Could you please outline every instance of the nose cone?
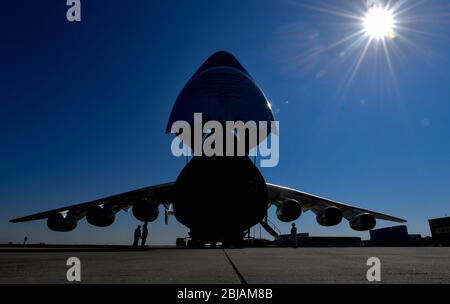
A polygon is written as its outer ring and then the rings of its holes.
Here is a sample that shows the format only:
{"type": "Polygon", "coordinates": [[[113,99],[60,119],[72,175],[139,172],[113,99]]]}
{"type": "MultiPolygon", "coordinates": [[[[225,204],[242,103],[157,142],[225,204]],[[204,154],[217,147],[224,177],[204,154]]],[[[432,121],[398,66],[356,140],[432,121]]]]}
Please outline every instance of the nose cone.
{"type": "Polygon", "coordinates": [[[172,110],[166,129],[166,133],[170,133],[172,125],[177,121],[186,121],[193,126],[194,113],[201,113],[205,120],[213,120],[221,122],[230,121],[252,121],[256,122],[265,121],[270,123],[274,118],[268,101],[264,94],[254,80],[234,56],[229,53],[224,51],[220,51],[215,53],[204,62],[187,83],[179,95],[172,110]]]}
{"type": "Polygon", "coordinates": [[[231,54],[225,51],[218,51],[209,57],[200,67],[196,72],[193,77],[194,77],[203,72],[209,69],[219,67],[227,67],[236,69],[248,75],[248,73],[235,57],[231,54]]]}

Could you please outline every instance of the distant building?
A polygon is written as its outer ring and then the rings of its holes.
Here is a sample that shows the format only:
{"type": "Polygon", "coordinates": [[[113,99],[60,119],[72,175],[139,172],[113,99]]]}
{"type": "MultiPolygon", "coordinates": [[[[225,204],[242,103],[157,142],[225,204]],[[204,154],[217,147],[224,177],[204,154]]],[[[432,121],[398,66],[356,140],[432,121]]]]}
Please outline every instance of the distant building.
{"type": "Polygon", "coordinates": [[[401,226],[397,226],[375,229],[370,231],[370,242],[372,246],[403,246],[407,245],[410,239],[408,233],[407,226],[403,225],[399,225],[401,226]]]}
{"type": "Polygon", "coordinates": [[[409,234],[408,236],[409,242],[417,242],[422,241],[422,236],[419,234],[409,234]]]}
{"type": "Polygon", "coordinates": [[[370,231],[370,241],[366,242],[366,246],[431,246],[435,245],[431,238],[427,237],[423,238],[420,234],[408,234],[407,226],[401,225],[400,226],[386,227],[387,228],[375,229],[370,231]]]}
{"type": "MultiPolygon", "coordinates": [[[[360,247],[362,243],[361,238],[357,237],[341,237],[313,236],[309,236],[309,233],[297,233],[297,239],[298,247],[360,247]]],[[[292,242],[290,233],[285,235],[279,235],[279,242],[280,246],[291,246],[291,242],[292,242]]]]}
{"type": "Polygon", "coordinates": [[[443,217],[445,218],[430,219],[429,222],[431,232],[434,243],[441,245],[448,246],[450,246],[450,217],[443,217]]]}

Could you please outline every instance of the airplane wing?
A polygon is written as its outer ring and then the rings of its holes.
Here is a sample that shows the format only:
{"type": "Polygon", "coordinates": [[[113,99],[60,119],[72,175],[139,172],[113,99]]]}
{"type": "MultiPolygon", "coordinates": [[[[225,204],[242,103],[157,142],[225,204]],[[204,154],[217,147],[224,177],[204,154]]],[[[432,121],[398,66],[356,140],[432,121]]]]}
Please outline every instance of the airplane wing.
{"type": "Polygon", "coordinates": [[[127,210],[137,202],[144,199],[148,199],[157,203],[169,203],[173,201],[173,188],[176,183],[168,183],[159,185],[147,187],[95,200],[48,211],[10,220],[10,222],[15,223],[45,219],[55,214],[69,212],[77,218],[82,218],[91,207],[98,206],[108,207],[112,210],[116,211],[123,210],[127,210]]]}
{"type": "MultiPolygon", "coordinates": [[[[164,204],[166,207],[166,224],[167,222],[167,216],[173,214],[173,210],[168,206],[174,201],[174,190],[175,182],[143,188],[83,203],[60,208],[10,220],[10,222],[15,223],[44,219],[48,219],[54,216],[65,216],[65,214],[69,214],[77,220],[85,217],[89,210],[97,206],[107,208],[115,213],[121,210],[127,210],[135,204],[144,200],[148,200],[156,204],[164,204]]],[[[290,199],[296,200],[301,206],[303,212],[310,210],[317,214],[325,208],[330,207],[338,208],[344,218],[350,221],[359,215],[364,214],[369,214],[375,218],[402,223],[407,222],[403,219],[365,209],[344,204],[331,200],[296,190],[272,184],[267,184],[269,196],[269,201],[272,203],[281,202],[290,199]]],[[[72,227],[69,223],[65,223],[68,227],[72,227]]]]}
{"type": "Polygon", "coordinates": [[[311,194],[293,189],[272,184],[267,184],[269,195],[269,201],[282,201],[288,199],[296,199],[300,204],[304,212],[310,210],[317,214],[322,209],[328,207],[337,207],[341,212],[343,217],[349,220],[360,214],[369,214],[378,219],[401,223],[405,223],[406,220],[396,217],[349,205],[338,202],[311,194]]]}

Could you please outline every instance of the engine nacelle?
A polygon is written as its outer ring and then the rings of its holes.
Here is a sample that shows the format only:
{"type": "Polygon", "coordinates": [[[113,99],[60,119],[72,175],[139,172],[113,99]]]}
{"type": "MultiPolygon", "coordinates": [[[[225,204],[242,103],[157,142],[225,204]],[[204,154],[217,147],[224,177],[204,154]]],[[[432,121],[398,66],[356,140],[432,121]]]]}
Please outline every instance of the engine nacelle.
{"type": "Polygon", "coordinates": [[[373,229],[376,225],[376,220],[374,216],[370,214],[366,213],[362,213],[362,214],[357,215],[350,220],[349,223],[350,227],[354,230],[359,231],[365,231],[373,229]]]}
{"type": "Polygon", "coordinates": [[[146,200],[141,200],[143,201],[136,202],[133,207],[132,212],[136,219],[143,222],[152,222],[156,220],[159,214],[159,212],[158,205],[150,201],[146,200]]]}
{"type": "Polygon", "coordinates": [[[341,222],[343,217],[341,211],[336,207],[332,206],[321,209],[317,212],[316,217],[317,222],[321,225],[324,226],[328,227],[332,226],[337,225],[341,222]]]}
{"type": "Polygon", "coordinates": [[[115,220],[115,214],[111,209],[98,206],[92,206],[88,211],[86,215],[86,220],[92,225],[99,227],[106,227],[112,225],[115,220]]]}
{"type": "Polygon", "coordinates": [[[300,204],[297,200],[291,199],[289,199],[279,203],[276,213],[279,220],[285,222],[291,222],[296,220],[301,216],[302,212],[302,208],[300,204]]]}
{"type": "Polygon", "coordinates": [[[62,214],[58,213],[57,214],[51,215],[47,220],[47,224],[48,228],[54,231],[63,232],[68,232],[74,230],[77,226],[77,220],[72,215],[68,214],[64,217],[62,214]]]}

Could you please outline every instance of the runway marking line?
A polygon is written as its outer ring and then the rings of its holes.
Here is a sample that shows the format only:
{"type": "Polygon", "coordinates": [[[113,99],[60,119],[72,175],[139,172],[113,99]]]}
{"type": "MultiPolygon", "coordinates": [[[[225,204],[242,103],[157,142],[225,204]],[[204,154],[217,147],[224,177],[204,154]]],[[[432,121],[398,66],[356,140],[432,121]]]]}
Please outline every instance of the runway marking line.
{"type": "Polygon", "coordinates": [[[238,277],[239,281],[240,279],[241,284],[245,284],[244,285],[248,284],[247,282],[236,266],[227,253],[225,249],[222,249],[226,257],[230,263],[235,272],[238,277]]]}

